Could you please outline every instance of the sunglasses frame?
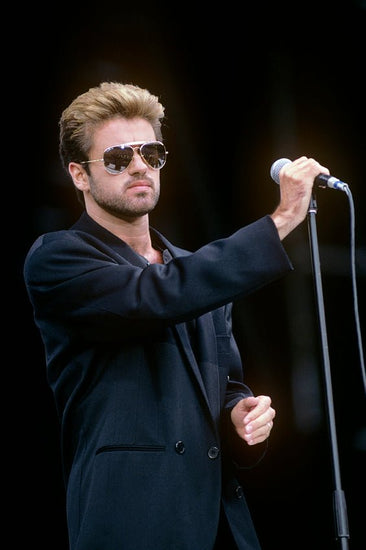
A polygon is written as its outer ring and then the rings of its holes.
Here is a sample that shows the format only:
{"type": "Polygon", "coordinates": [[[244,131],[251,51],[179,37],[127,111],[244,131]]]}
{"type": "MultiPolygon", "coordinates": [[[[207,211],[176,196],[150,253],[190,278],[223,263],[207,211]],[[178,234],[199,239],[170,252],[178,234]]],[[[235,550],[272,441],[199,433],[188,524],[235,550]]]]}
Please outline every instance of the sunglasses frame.
{"type": "Polygon", "coordinates": [[[163,142],[156,140],[151,141],[138,141],[112,145],[105,149],[103,153],[103,158],[84,161],[81,161],[80,164],[87,164],[97,162],[103,162],[105,168],[108,173],[112,175],[116,175],[120,174],[127,169],[129,165],[133,160],[135,151],[139,154],[144,163],[150,168],[154,170],[160,170],[165,165],[167,158],[168,153],[163,142]],[[105,163],[105,154],[115,148],[124,149],[132,149],[133,153],[130,162],[122,170],[118,170],[108,169],[105,163]],[[164,149],[165,154],[165,158],[163,164],[156,168],[150,165],[141,152],[141,148],[145,145],[149,145],[152,144],[157,144],[161,145],[164,149]]]}

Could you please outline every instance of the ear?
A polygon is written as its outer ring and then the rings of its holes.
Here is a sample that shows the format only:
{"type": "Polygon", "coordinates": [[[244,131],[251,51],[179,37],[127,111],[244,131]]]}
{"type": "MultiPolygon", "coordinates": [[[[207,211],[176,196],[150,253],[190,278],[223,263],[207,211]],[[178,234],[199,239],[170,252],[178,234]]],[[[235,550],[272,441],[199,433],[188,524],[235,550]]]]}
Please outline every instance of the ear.
{"type": "Polygon", "coordinates": [[[84,191],[89,189],[89,178],[85,170],[80,163],[70,162],[68,166],[68,170],[73,180],[74,184],[80,191],[84,191]]]}

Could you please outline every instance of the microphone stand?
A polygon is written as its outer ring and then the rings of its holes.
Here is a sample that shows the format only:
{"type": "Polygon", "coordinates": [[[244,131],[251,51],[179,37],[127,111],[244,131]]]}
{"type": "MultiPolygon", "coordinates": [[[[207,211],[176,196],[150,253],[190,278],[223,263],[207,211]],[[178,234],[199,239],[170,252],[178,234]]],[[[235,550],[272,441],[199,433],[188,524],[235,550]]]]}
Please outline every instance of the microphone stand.
{"type": "Polygon", "coordinates": [[[316,218],[317,208],[316,199],[313,191],[308,212],[308,224],[310,240],[313,272],[315,280],[315,287],[317,299],[318,318],[320,327],[326,395],[328,425],[331,442],[331,451],[334,483],[333,500],[333,505],[336,528],[336,539],[340,541],[342,550],[348,550],[348,544],[349,534],[346,502],[344,492],[341,487],[341,480],[339,463],[336,431],[330,365],[328,350],[327,335],[324,308],[321,274],[320,268],[319,251],[317,237],[316,218]]]}

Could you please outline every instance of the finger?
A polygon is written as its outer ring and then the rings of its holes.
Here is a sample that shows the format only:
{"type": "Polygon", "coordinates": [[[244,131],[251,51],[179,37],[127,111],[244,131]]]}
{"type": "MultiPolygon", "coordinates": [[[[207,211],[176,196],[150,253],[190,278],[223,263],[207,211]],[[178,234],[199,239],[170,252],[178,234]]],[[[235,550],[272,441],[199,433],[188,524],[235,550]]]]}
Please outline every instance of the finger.
{"type": "Polygon", "coordinates": [[[257,403],[253,408],[253,409],[249,411],[244,420],[244,424],[248,424],[262,415],[270,408],[271,404],[271,398],[268,396],[261,395],[257,397],[257,403]]]}
{"type": "Polygon", "coordinates": [[[261,427],[269,422],[272,422],[276,415],[276,410],[271,406],[263,412],[257,416],[253,416],[250,418],[251,415],[249,413],[244,419],[244,425],[249,428],[249,432],[261,427]]]}
{"type": "Polygon", "coordinates": [[[245,434],[244,439],[247,441],[248,445],[253,445],[264,441],[270,436],[271,430],[273,426],[273,422],[269,422],[262,426],[250,434],[245,434]]]}
{"type": "Polygon", "coordinates": [[[288,164],[281,169],[280,174],[281,176],[282,171],[290,177],[298,177],[300,181],[304,175],[308,174],[313,177],[315,177],[321,173],[329,174],[329,169],[322,165],[314,159],[303,156],[288,164]]]}

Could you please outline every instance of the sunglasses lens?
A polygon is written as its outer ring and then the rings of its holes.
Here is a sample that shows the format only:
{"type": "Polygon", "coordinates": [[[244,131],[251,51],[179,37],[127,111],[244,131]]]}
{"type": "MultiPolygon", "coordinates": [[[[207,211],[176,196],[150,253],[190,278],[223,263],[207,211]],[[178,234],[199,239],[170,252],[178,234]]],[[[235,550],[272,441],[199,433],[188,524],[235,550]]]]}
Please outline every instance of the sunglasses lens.
{"type": "Polygon", "coordinates": [[[107,171],[112,174],[116,174],[120,173],[127,168],[131,161],[133,157],[133,150],[131,146],[114,146],[104,151],[104,163],[107,171]]]}
{"type": "Polygon", "coordinates": [[[161,169],[165,165],[166,161],[166,151],[165,147],[162,143],[158,142],[149,142],[142,145],[140,149],[140,153],[145,161],[151,168],[156,169],[161,169]]]}
{"type": "MultiPolygon", "coordinates": [[[[130,145],[118,145],[109,148],[104,153],[103,159],[106,170],[111,174],[119,174],[125,170],[133,159],[134,151],[133,147],[130,145]]],[[[154,169],[160,169],[165,165],[167,153],[164,145],[160,142],[148,142],[141,145],[139,149],[140,155],[149,166],[154,169]]]]}

